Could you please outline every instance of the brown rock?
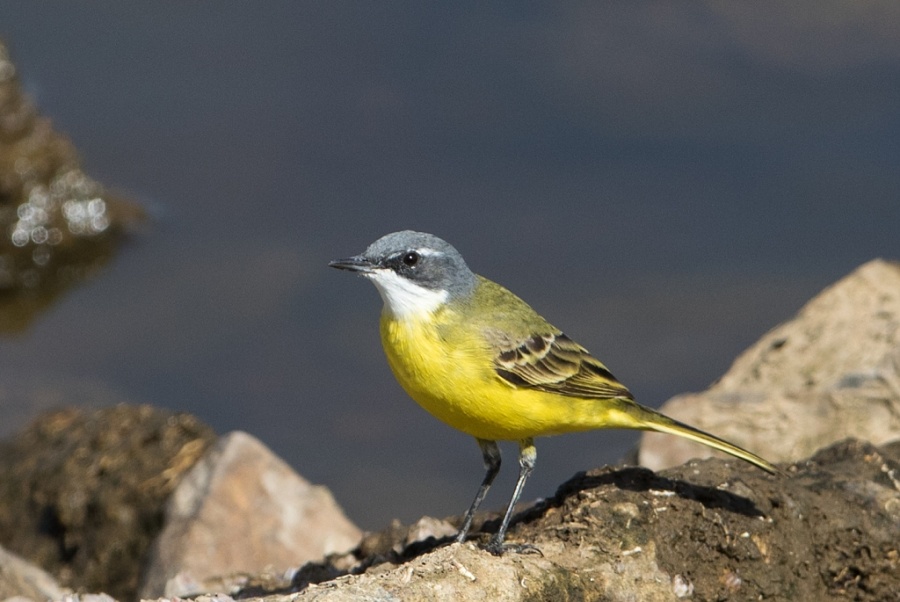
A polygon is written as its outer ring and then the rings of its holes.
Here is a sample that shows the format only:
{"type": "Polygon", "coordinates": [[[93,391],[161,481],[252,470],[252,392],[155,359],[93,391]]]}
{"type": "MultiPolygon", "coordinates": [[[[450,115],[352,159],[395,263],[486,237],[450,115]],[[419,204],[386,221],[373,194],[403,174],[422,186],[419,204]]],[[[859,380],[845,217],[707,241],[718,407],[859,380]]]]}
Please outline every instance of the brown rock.
{"type": "MultiPolygon", "coordinates": [[[[815,297],[791,320],[776,327],[738,357],[727,373],[704,393],[677,396],[662,406],[662,412],[757,452],[773,462],[797,460],[833,442],[852,436],[878,444],[900,436],[900,264],[876,260],[865,264],[815,297]]],[[[643,435],[638,457],[640,463],[654,469],[677,465],[691,458],[714,456],[708,448],[669,436],[648,433],[643,435]]]]}
{"type": "Polygon", "coordinates": [[[203,589],[203,583],[211,578],[237,573],[297,567],[310,560],[319,560],[328,554],[346,551],[357,544],[363,534],[345,516],[325,487],[311,485],[255,438],[243,432],[233,432],[221,438],[184,478],[173,494],[168,506],[166,524],[153,550],[141,594],[146,598],[164,595],[186,595],[203,589]]]}
{"type": "Polygon", "coordinates": [[[17,332],[25,329],[39,312],[71,286],[91,276],[112,257],[122,242],[124,235],[143,219],[143,212],[134,204],[111,193],[81,170],[77,154],[71,142],[53,129],[48,118],[42,117],[21,90],[15,68],[4,45],[0,42],[0,333],[17,332]]]}
{"type": "Polygon", "coordinates": [[[69,409],[45,414],[13,439],[0,443],[0,544],[54,574],[67,587],[96,592],[105,591],[121,600],[133,599],[137,591],[142,564],[152,541],[161,530],[165,503],[184,472],[199,458],[213,438],[213,431],[190,416],[148,406],[119,406],[94,410],[69,409]]]}

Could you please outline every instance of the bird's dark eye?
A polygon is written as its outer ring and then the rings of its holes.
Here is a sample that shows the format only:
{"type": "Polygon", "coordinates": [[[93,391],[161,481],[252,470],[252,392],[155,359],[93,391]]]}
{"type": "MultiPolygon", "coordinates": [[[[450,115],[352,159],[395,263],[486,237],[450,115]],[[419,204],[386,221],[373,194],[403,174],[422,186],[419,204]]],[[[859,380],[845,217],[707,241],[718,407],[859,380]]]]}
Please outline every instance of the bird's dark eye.
{"type": "Polygon", "coordinates": [[[408,267],[412,267],[416,265],[420,259],[420,255],[416,252],[410,251],[405,254],[402,258],[402,263],[408,267]]]}

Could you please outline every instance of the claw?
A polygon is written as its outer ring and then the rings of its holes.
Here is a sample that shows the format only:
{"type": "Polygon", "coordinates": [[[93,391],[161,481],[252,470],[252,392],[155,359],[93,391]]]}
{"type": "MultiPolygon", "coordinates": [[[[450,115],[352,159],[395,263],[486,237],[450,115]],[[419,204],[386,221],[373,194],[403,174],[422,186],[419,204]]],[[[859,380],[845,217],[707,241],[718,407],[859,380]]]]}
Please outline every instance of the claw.
{"type": "Polygon", "coordinates": [[[544,556],[539,548],[531,544],[520,544],[504,543],[493,539],[488,543],[480,547],[495,556],[500,556],[509,552],[519,554],[537,554],[542,557],[544,556]]]}

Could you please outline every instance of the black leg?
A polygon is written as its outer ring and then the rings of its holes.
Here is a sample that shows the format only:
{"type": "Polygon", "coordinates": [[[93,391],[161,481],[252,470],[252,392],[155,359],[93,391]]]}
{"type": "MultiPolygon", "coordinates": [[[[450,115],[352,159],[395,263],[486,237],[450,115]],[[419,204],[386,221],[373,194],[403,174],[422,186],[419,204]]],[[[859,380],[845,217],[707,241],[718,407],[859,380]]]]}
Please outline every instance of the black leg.
{"type": "Polygon", "coordinates": [[[520,497],[526,481],[533,471],[536,461],[536,450],[532,438],[519,441],[520,451],[519,458],[520,470],[518,480],[499,530],[491,540],[486,549],[493,554],[500,555],[505,551],[514,551],[522,553],[540,552],[537,548],[529,544],[512,545],[503,543],[515,507],[520,497]]]}
{"type": "Polygon", "coordinates": [[[469,531],[476,511],[482,502],[495,478],[499,471],[501,464],[501,455],[499,447],[495,441],[476,439],[483,455],[483,459],[486,470],[485,476],[472,503],[465,516],[463,524],[456,538],[456,542],[464,542],[469,531]]]}

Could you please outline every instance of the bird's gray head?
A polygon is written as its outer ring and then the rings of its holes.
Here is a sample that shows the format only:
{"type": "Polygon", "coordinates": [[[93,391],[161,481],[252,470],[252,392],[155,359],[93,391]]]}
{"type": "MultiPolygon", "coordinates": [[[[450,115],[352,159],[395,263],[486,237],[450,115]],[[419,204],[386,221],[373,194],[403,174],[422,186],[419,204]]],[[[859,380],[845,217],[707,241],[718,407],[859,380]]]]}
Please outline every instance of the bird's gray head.
{"type": "Polygon", "coordinates": [[[447,242],[431,234],[412,231],[402,231],[389,234],[372,243],[362,255],[330,262],[331,267],[355,271],[372,280],[381,294],[388,312],[399,317],[431,312],[449,299],[467,297],[473,292],[477,279],[457,250],[447,242]]]}

